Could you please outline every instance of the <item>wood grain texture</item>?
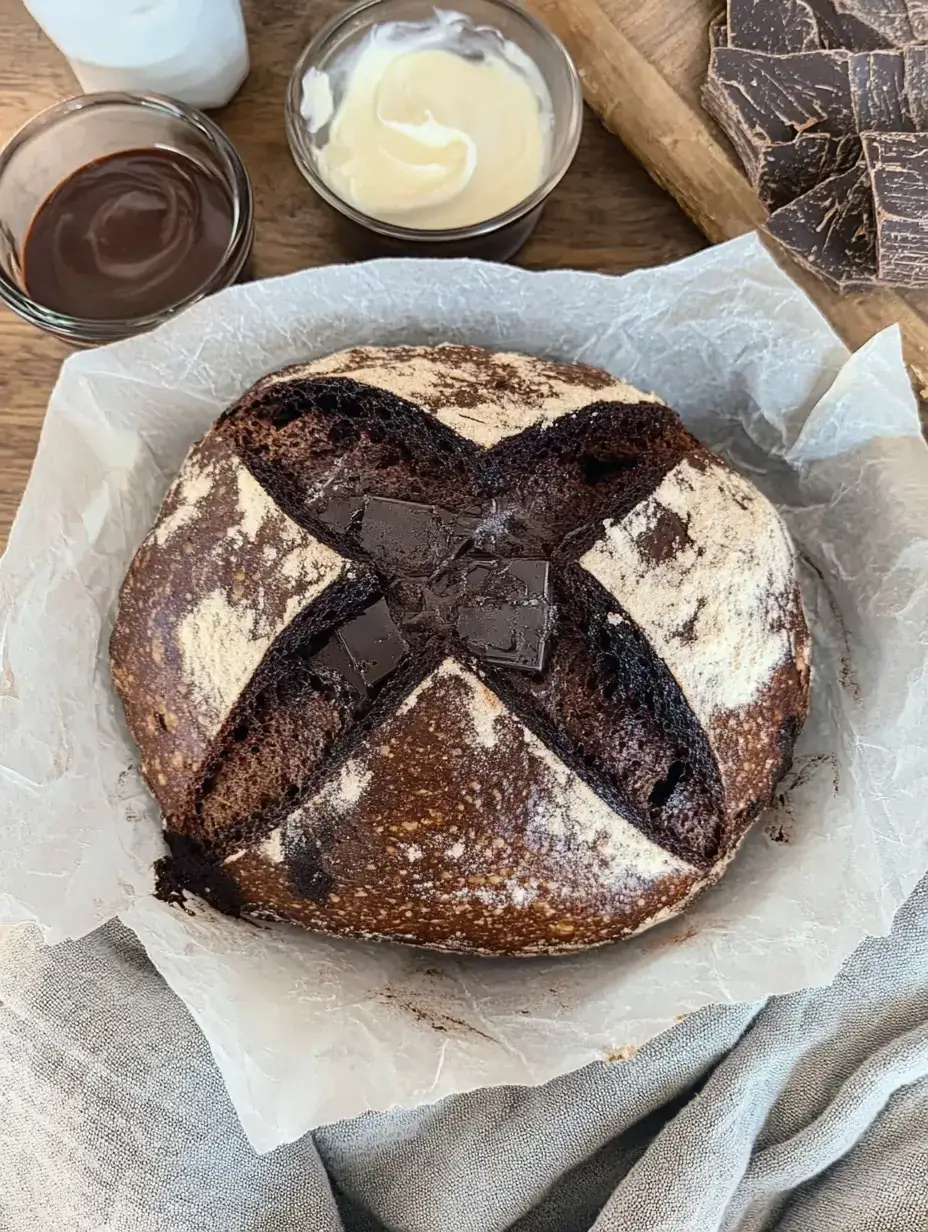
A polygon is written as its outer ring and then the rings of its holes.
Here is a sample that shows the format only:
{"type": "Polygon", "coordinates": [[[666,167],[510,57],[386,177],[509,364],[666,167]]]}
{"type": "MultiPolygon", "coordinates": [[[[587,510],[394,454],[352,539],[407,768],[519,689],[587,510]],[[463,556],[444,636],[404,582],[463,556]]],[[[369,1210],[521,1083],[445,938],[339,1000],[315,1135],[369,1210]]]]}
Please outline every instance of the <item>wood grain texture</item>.
{"type": "MultiPolygon", "coordinates": [[[[663,187],[667,188],[710,240],[717,243],[754,229],[764,221],[765,211],[741,170],[729,142],[701,106],[699,95],[708,62],[708,23],[721,4],[713,0],[525,0],[529,6],[559,34],[576,60],[588,103],[663,187]]],[[[902,326],[905,354],[920,394],[928,383],[928,293],[884,289],[838,295],[801,269],[771,242],[778,260],[815,301],[850,347],[856,348],[882,328],[897,321],[902,326]]]]}
{"type": "MultiPolygon", "coordinates": [[[[331,218],[298,173],[289,154],[283,124],[283,99],[289,72],[302,46],[338,6],[330,0],[305,4],[287,0],[245,0],[254,69],[239,96],[217,117],[242,152],[255,186],[258,226],[252,274],[260,278],[343,259],[331,218]]],[[[627,151],[588,114],[577,160],[552,200],[533,239],[519,257],[519,263],[532,268],[571,267],[617,273],[674,260],[699,249],[706,242],[672,200],[658,188],[627,151]]],[[[49,393],[68,347],[0,309],[0,544],[2,548],[30,468],[49,393]]],[[[77,90],[65,62],[28,17],[19,0],[0,0],[0,140],[5,140],[32,114],[77,90]]]]}

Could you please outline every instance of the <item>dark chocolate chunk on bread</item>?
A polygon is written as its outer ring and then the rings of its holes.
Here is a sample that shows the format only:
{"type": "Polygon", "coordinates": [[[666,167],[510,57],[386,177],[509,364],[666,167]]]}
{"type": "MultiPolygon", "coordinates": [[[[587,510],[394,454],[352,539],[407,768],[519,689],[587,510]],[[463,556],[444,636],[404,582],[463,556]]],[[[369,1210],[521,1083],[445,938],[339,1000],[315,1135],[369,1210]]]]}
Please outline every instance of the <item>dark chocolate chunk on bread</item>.
{"type": "Polygon", "coordinates": [[[808,644],[788,537],[777,514],[753,487],[698,445],[669,408],[596,369],[449,346],[432,348],[362,348],[267,377],[224,415],[190,456],[127,575],[111,649],[113,672],[152,792],[162,805],[171,856],[161,871],[166,891],[196,893],[226,911],[328,931],[480,953],[556,953],[627,936],[676,912],[720,875],[785,769],[808,703],[808,644]]]}

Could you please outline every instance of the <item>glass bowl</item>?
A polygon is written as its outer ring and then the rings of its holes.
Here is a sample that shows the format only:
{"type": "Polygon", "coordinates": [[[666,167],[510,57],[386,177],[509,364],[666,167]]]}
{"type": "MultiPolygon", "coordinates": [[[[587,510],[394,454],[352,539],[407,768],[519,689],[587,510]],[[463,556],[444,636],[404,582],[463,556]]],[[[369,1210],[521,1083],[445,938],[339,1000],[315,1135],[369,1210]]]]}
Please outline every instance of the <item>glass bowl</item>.
{"type": "Polygon", "coordinates": [[[30,120],[0,152],[0,299],[26,320],[77,345],[90,345],[117,340],[152,328],[211,293],[232,284],[241,275],[252,249],[254,225],[253,195],[250,181],[239,155],[225,134],[201,112],[163,96],[120,92],[82,95],[56,104],[30,120]],[[175,150],[192,158],[226,185],[233,207],[232,232],[220,265],[205,283],[187,297],[154,314],[120,320],[84,319],[57,312],[32,298],[26,289],[22,266],[23,247],[36,211],[63,180],[88,163],[119,151],[155,147],[175,150]]]}
{"type": "Polygon", "coordinates": [[[508,259],[525,243],[538,221],[548,197],[566,173],[576,153],[582,126],[582,99],[578,74],[564,46],[546,26],[510,0],[449,0],[447,10],[462,14],[472,25],[491,27],[518,46],[536,65],[548,89],[554,113],[547,176],[531,194],[504,213],[464,227],[440,230],[405,227],[367,216],[337,194],[321,175],[317,163],[318,146],[301,112],[304,77],[311,68],[323,72],[377,25],[386,22],[430,22],[438,6],[430,0],[362,0],[330,20],[306,47],[295,65],[289,84],[286,103],[286,126],[290,148],[298,168],[318,195],[336,212],[347,247],[357,256],[474,257],[498,261],[508,259]]]}

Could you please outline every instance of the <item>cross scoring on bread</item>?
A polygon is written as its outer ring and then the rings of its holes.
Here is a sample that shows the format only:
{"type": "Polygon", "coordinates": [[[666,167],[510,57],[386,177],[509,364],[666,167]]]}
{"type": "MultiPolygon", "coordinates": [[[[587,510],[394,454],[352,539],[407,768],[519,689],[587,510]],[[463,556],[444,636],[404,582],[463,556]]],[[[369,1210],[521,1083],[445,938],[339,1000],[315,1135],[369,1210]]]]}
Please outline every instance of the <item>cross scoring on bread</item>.
{"type": "MultiPolygon", "coordinates": [[[[158,870],[165,895],[197,893],[227,911],[289,919],[322,930],[493,952],[550,952],[623,936],[675,910],[718,875],[784,766],[808,697],[808,648],[785,531],[768,505],[691,437],[674,412],[598,370],[450,346],[354,351],[272,375],[244,395],[190,453],[125,581],[111,651],[113,675],[141,749],[143,772],[163,808],[171,858],[158,870]],[[466,608],[474,598],[511,602],[514,579],[532,592],[543,627],[543,672],[473,654],[466,608]],[[472,518],[512,541],[476,544],[472,531],[440,553],[437,570],[390,569],[377,513],[425,518],[441,541],[443,523],[472,518]],[[356,640],[386,615],[403,640],[372,665],[356,640]],[[348,673],[375,666],[383,675],[353,688],[348,673]],[[445,593],[424,604],[421,578],[445,593]],[[747,621],[742,592],[763,608],[747,621]]],[[[379,519],[390,552],[398,540],[389,516],[379,519]]]]}
{"type": "MultiPolygon", "coordinates": [[[[411,651],[410,638],[442,639],[453,655],[464,645],[472,654],[498,667],[538,673],[544,670],[546,653],[555,628],[551,575],[573,555],[567,546],[589,528],[590,514],[611,511],[613,489],[626,478],[631,459],[623,456],[617,432],[604,452],[602,421],[608,421],[611,407],[605,403],[550,425],[519,433],[490,449],[477,446],[418,407],[378,392],[382,426],[366,433],[366,441],[400,457],[410,472],[408,487],[381,493],[375,481],[365,483],[344,452],[316,490],[310,490],[297,517],[346,556],[371,566],[380,580],[384,595],[338,627],[313,661],[324,672],[336,672],[364,696],[381,684],[411,651]],[[590,437],[591,450],[575,450],[585,486],[607,494],[579,518],[566,511],[556,482],[543,493],[539,484],[518,483],[523,438],[535,435],[531,448],[549,459],[563,459],[565,446],[580,426],[580,440],[590,437]],[[435,470],[435,457],[453,483],[439,482],[435,500],[422,500],[419,469],[435,470]]],[[[339,421],[365,402],[363,387],[343,377],[306,382],[304,414],[332,419],[330,434],[341,447],[353,445],[351,430],[339,421]]],[[[292,409],[271,419],[286,429],[292,409]]]]}
{"type": "Polygon", "coordinates": [[[460,638],[474,654],[500,666],[539,672],[543,669],[551,618],[549,561],[507,555],[503,518],[495,500],[484,516],[474,508],[459,513],[435,506],[380,497],[344,495],[337,484],[322,495],[315,515],[355,551],[360,550],[385,579],[385,587],[398,611],[399,625],[383,598],[341,626],[320,654],[322,666],[339,671],[362,694],[388,676],[410,650],[403,631],[460,638]]]}
{"type": "Polygon", "coordinates": [[[351,742],[351,730],[374,705],[381,720],[398,701],[391,682],[449,654],[475,669],[506,705],[611,806],[668,847],[696,864],[713,858],[724,838],[720,783],[704,733],[682,699],[669,671],[653,654],[609,593],[576,561],[599,536],[605,517],[621,518],[638,505],[683,456],[696,456],[700,448],[671,410],[658,402],[593,402],[552,422],[526,428],[485,449],[418,407],[393,393],[342,377],[322,377],[269,388],[228,413],[221,425],[230,427],[243,460],[289,516],[377,578],[381,596],[371,604],[371,588],[329,640],[315,645],[304,669],[350,689],[356,706],[340,740],[351,742]],[[546,569],[542,595],[525,593],[516,600],[543,617],[544,672],[514,668],[485,654],[475,661],[461,585],[451,587],[451,602],[423,602],[423,581],[433,574],[386,559],[397,540],[364,525],[373,499],[380,514],[387,502],[440,524],[445,513],[451,518],[449,549],[438,564],[442,581],[450,569],[489,559],[511,584],[515,560],[546,569]],[[387,672],[367,683],[349,646],[351,622],[383,601],[372,616],[387,616],[403,642],[386,635],[381,647],[387,672]],[[697,835],[683,819],[695,811],[706,821],[697,835]],[[617,706],[621,707],[623,739],[616,741],[617,706]],[[459,555],[452,542],[464,519],[468,534],[457,539],[459,555]]]}

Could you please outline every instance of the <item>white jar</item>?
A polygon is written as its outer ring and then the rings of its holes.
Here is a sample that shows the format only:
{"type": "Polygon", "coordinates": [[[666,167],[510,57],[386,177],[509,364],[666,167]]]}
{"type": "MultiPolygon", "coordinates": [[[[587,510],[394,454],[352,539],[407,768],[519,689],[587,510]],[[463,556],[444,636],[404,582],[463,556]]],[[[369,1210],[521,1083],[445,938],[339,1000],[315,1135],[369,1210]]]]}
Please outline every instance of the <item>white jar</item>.
{"type": "Polygon", "coordinates": [[[223,106],[238,91],[249,69],[248,47],[240,0],[24,0],[25,6],[67,58],[84,91],[129,90],[164,94],[201,109],[223,106]]]}

